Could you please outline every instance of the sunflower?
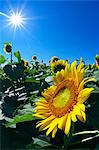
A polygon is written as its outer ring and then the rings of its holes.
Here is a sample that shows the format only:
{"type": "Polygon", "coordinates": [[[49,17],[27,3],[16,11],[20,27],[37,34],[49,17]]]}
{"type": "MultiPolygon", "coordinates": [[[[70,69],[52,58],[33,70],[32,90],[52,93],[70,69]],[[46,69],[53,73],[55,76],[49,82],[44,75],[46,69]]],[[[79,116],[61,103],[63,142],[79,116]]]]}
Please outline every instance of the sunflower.
{"type": "Polygon", "coordinates": [[[71,125],[71,122],[76,122],[78,118],[81,122],[85,122],[86,121],[85,106],[84,102],[87,100],[91,93],[94,89],[92,88],[84,88],[84,84],[90,81],[94,81],[94,79],[93,78],[85,80],[83,77],[84,77],[84,67],[83,69],[84,64],[82,63],[80,63],[77,67],[77,64],[75,60],[71,65],[71,67],[67,62],[66,65],[65,70],[61,70],[61,71],[56,73],[56,75],[53,80],[54,80],[54,85],[51,86],[42,93],[42,97],[36,102],[35,112],[36,113],[32,115],[44,119],[38,122],[36,127],[39,127],[40,131],[47,130],[46,135],[48,136],[52,131],[52,137],[54,138],[58,128],[62,130],[63,130],[66,135],[69,134],[71,125]]]}
{"type": "Polygon", "coordinates": [[[53,56],[50,61],[50,62],[54,63],[53,62],[60,60],[59,59],[57,56],[53,56]]]}
{"type": "Polygon", "coordinates": [[[65,69],[66,63],[66,61],[64,60],[57,60],[55,61],[51,61],[50,63],[51,69],[53,73],[57,73],[57,71],[62,71],[60,70],[65,69]]]}
{"type": "Polygon", "coordinates": [[[37,60],[37,57],[36,56],[32,56],[32,60],[37,60]]]}
{"type": "Polygon", "coordinates": [[[29,66],[28,62],[26,61],[25,60],[24,66],[27,67],[29,66]]]}
{"type": "Polygon", "coordinates": [[[28,62],[22,59],[21,62],[24,66],[24,67],[28,67],[29,66],[28,62]]]}
{"type": "Polygon", "coordinates": [[[10,44],[4,44],[4,52],[7,54],[11,53],[12,49],[12,45],[10,44]]]}
{"type": "Polygon", "coordinates": [[[96,55],[95,59],[96,61],[96,67],[99,68],[99,55],[96,55]]]}

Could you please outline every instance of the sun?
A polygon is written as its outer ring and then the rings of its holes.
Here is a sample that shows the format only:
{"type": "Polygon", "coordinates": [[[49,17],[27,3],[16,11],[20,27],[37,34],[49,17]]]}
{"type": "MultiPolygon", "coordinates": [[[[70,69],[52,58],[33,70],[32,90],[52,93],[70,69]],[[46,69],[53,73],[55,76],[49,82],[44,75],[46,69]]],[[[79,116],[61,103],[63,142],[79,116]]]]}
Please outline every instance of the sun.
{"type": "Polygon", "coordinates": [[[22,13],[15,12],[17,13],[13,12],[9,17],[8,19],[9,25],[13,26],[16,30],[17,27],[21,28],[19,27],[24,27],[25,19],[21,14],[22,13]]]}
{"type": "Polygon", "coordinates": [[[20,11],[13,12],[15,11],[12,10],[9,15],[5,13],[1,12],[0,11],[0,15],[1,15],[7,18],[7,25],[10,26],[12,26],[16,31],[16,28],[24,28],[25,29],[24,25],[26,24],[26,20],[28,20],[28,18],[24,17],[23,17],[21,9],[20,11]]]}
{"type": "Polygon", "coordinates": [[[10,18],[11,24],[15,25],[13,26],[17,25],[18,25],[18,26],[22,24],[22,17],[18,14],[13,14],[10,18]]]}

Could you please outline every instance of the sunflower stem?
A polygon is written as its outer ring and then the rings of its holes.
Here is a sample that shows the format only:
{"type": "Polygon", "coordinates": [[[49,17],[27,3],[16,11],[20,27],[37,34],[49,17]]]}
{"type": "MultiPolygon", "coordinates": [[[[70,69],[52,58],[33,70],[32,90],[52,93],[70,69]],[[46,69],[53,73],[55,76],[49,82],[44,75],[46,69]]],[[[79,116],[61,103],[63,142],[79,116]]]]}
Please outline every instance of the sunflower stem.
{"type": "Polygon", "coordinates": [[[71,141],[73,136],[72,136],[75,128],[75,124],[72,122],[71,130],[69,134],[67,135],[68,136],[64,135],[64,148],[67,149],[70,144],[71,141]]]}
{"type": "Polygon", "coordinates": [[[12,49],[11,51],[11,66],[13,61],[12,58],[12,49]]]}
{"type": "Polygon", "coordinates": [[[71,140],[72,139],[68,136],[64,135],[64,148],[67,149],[71,140]]]}

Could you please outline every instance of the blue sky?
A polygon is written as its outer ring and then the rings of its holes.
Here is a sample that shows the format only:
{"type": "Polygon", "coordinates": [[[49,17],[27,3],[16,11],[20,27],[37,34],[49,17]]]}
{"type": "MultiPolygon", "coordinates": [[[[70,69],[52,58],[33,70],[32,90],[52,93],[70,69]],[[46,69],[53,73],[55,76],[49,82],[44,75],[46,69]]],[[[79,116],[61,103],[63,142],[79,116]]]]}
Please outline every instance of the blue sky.
{"type": "MultiPolygon", "coordinates": [[[[4,54],[3,49],[3,43],[6,41],[12,42],[13,46],[13,51],[20,50],[21,54],[24,59],[29,61],[33,55],[37,56],[39,60],[43,60],[47,63],[52,56],[57,56],[61,59],[68,59],[71,63],[74,59],[78,59],[82,56],[86,63],[94,63],[94,58],[96,54],[99,54],[99,2],[97,1],[47,1],[17,0],[0,0],[0,12],[3,12],[9,15],[10,12],[13,8],[13,12],[14,11],[22,9],[22,14],[24,17],[28,17],[32,18],[28,20],[27,21],[24,25],[26,29],[17,29],[15,34],[12,26],[7,26],[7,24],[6,17],[2,16],[0,16],[0,54],[4,54]]],[[[9,57],[8,55],[5,57],[9,57]]]]}

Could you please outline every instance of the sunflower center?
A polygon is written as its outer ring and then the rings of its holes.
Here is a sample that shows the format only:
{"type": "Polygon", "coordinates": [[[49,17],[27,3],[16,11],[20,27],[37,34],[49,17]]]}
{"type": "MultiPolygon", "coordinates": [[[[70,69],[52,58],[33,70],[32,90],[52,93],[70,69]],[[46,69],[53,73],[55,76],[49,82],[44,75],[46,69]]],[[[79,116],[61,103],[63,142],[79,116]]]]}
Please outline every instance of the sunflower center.
{"type": "Polygon", "coordinates": [[[61,117],[65,115],[65,114],[70,112],[71,110],[72,112],[73,107],[77,102],[78,92],[77,88],[74,82],[75,81],[69,80],[65,80],[58,85],[56,90],[52,96],[49,102],[49,107],[53,114],[57,117],[61,117]]]}
{"type": "Polygon", "coordinates": [[[70,91],[67,87],[66,89],[61,90],[56,96],[53,101],[53,105],[57,108],[63,108],[69,100],[70,98],[70,91]]]}

